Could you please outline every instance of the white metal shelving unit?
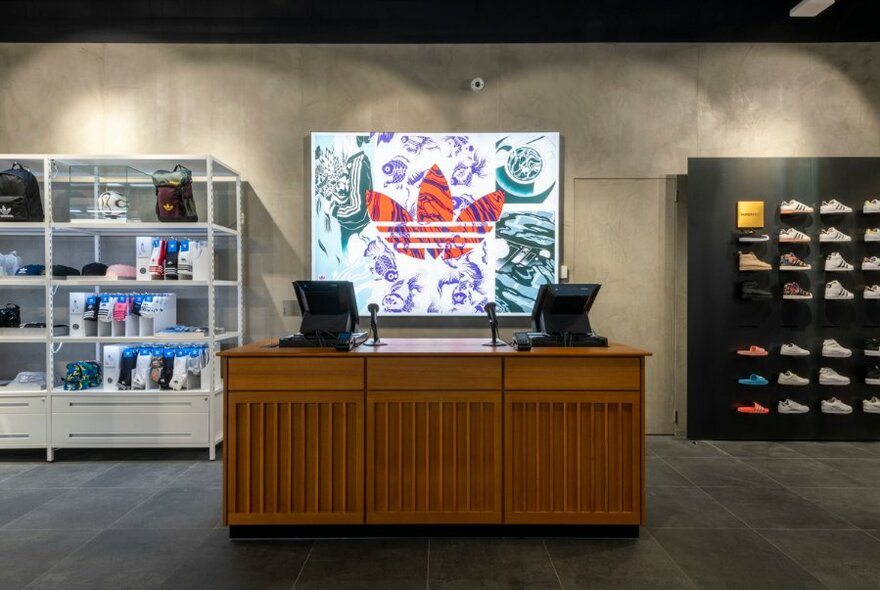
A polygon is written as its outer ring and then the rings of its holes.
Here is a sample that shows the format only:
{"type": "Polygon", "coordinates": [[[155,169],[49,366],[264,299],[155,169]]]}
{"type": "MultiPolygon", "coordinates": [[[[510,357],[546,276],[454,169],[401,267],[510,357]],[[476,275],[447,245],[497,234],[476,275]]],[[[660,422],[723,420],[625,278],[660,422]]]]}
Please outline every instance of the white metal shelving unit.
{"type": "MultiPolygon", "coordinates": [[[[21,293],[22,288],[41,291],[48,329],[41,335],[16,336],[0,335],[0,344],[23,344],[45,347],[45,366],[50,391],[0,391],[0,448],[45,447],[50,461],[56,448],[199,447],[208,448],[210,460],[215,458],[215,445],[222,440],[223,387],[216,352],[224,345],[241,345],[244,332],[241,177],[235,170],[209,155],[84,156],[78,155],[0,155],[2,170],[14,161],[25,163],[40,180],[46,218],[42,223],[0,223],[0,239],[18,238],[43,241],[43,263],[48,271],[44,277],[0,277],[0,293],[21,293]],[[192,343],[207,344],[210,354],[201,389],[176,392],[159,390],[122,391],[98,389],[67,391],[53,384],[58,362],[84,358],[65,358],[65,347],[94,345],[94,358],[101,359],[103,346],[132,343],[159,344],[192,343]],[[114,292],[120,289],[141,292],[171,291],[206,299],[206,334],[164,337],[82,337],[54,334],[53,325],[66,321],[55,310],[67,308],[69,292],[114,292]],[[179,162],[192,170],[199,217],[198,223],[160,223],[143,214],[144,221],[70,220],[68,210],[56,202],[65,178],[81,187],[93,183],[95,197],[100,189],[124,184],[107,171],[127,169],[146,177],[158,168],[170,169],[179,162]],[[126,242],[133,254],[137,236],[192,237],[206,241],[211,254],[208,280],[176,281],[109,280],[102,278],[55,279],[51,276],[58,240],[76,240],[75,252],[93,254],[92,260],[112,263],[101,256],[105,238],[126,242]],[[226,267],[231,276],[218,278],[217,255],[219,242],[235,258],[226,267]],[[222,293],[223,308],[218,309],[218,292],[222,293]],[[218,217],[217,203],[224,208],[218,217]],[[232,317],[232,326],[224,319],[232,317]]],[[[142,181],[139,189],[143,195],[149,190],[142,181]]]]}

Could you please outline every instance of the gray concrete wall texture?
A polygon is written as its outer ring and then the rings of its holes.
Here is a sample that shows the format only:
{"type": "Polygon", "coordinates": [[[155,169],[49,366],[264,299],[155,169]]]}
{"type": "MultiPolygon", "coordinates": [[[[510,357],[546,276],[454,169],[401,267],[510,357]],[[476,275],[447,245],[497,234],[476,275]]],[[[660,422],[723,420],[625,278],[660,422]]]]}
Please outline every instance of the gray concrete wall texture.
{"type": "MultiPolygon", "coordinates": [[[[676,226],[665,181],[667,175],[685,173],[689,156],[880,156],[880,44],[791,45],[773,44],[698,45],[669,44],[333,46],[317,45],[0,44],[0,152],[92,153],[211,153],[240,170],[246,182],[246,285],[248,338],[262,338],[297,329],[298,319],[282,315],[283,301],[292,298],[290,280],[306,275],[309,257],[308,134],[312,131],[355,130],[492,131],[556,130],[563,135],[564,262],[572,268],[572,281],[602,281],[605,285],[595,309],[594,324],[609,337],[653,350],[656,356],[648,361],[648,431],[655,433],[671,432],[675,379],[676,332],[675,301],[684,287],[675,283],[676,226]],[[474,76],[486,78],[486,90],[474,94],[467,85],[474,76]]],[[[482,322],[395,321],[387,335],[485,335],[482,322]]]]}

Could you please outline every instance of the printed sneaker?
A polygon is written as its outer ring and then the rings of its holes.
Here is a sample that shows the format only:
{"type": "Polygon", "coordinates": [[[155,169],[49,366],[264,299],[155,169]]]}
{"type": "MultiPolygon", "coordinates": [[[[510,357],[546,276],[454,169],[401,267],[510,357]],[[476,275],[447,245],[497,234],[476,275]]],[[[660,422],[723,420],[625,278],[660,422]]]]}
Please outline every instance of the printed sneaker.
{"type": "MultiPolygon", "coordinates": [[[[769,241],[769,234],[760,234],[756,233],[754,229],[742,229],[738,238],[739,242],[749,243],[758,242],[765,242],[769,241]]],[[[880,240],[880,235],[878,235],[878,240],[880,240]]]]}
{"type": "Polygon", "coordinates": [[[755,301],[762,300],[768,300],[772,298],[772,294],[769,290],[760,288],[756,281],[745,281],[740,284],[740,295],[743,300],[751,300],[755,301]]]}
{"type": "Polygon", "coordinates": [[[850,378],[845,376],[841,375],[829,367],[821,367],[819,374],[819,383],[822,385],[845,386],[850,384],[850,378]]]}
{"type": "Polygon", "coordinates": [[[820,208],[820,214],[837,214],[852,213],[852,208],[849,207],[841,203],[836,199],[832,199],[829,201],[822,201],[820,208]]]}
{"type": "Polygon", "coordinates": [[[755,254],[750,252],[745,253],[739,252],[739,271],[768,271],[772,269],[772,266],[768,263],[761,261],[755,254]]]}
{"type": "Polygon", "coordinates": [[[779,243],[806,243],[811,241],[811,237],[793,228],[787,228],[779,231],[779,243]]]}
{"type": "Polygon", "coordinates": [[[823,413],[834,414],[852,414],[852,407],[833,397],[827,400],[822,400],[821,405],[821,410],[823,413]]]}
{"type": "MultiPolygon", "coordinates": [[[[787,343],[782,345],[780,351],[780,355],[785,356],[808,356],[810,355],[809,351],[798,346],[793,343],[787,343]]],[[[877,354],[880,356],[880,353],[877,354]]]]}
{"type": "Polygon", "coordinates": [[[869,385],[880,385],[880,366],[876,365],[867,368],[866,373],[865,383],[869,385]]]}
{"type": "Polygon", "coordinates": [[[862,264],[862,270],[880,270],[880,259],[876,256],[872,256],[870,257],[864,257],[862,264]]]}
{"type": "Polygon", "coordinates": [[[825,300],[849,300],[854,298],[853,293],[844,288],[837,280],[827,282],[825,290],[825,300]]]}
{"type": "Polygon", "coordinates": [[[845,260],[840,253],[834,252],[827,257],[825,261],[825,271],[839,272],[842,271],[846,272],[851,271],[854,269],[853,265],[845,261],[845,260]]]}
{"type": "Polygon", "coordinates": [[[777,381],[778,385],[801,386],[809,385],[810,381],[808,378],[801,377],[790,371],[786,371],[779,374],[777,381]]]}
{"type": "Polygon", "coordinates": [[[819,241],[822,243],[837,242],[851,242],[851,237],[833,227],[825,228],[820,231],[819,241]]]}
{"type": "Polygon", "coordinates": [[[880,213],[880,199],[875,198],[873,199],[867,200],[864,202],[863,209],[863,214],[875,214],[880,213]]]}
{"type": "Polygon", "coordinates": [[[823,341],[822,354],[823,357],[836,358],[846,358],[852,356],[852,350],[842,346],[834,339],[826,339],[823,341]]]}
{"type": "Polygon", "coordinates": [[[806,214],[810,214],[814,212],[814,209],[796,200],[793,199],[788,201],[783,201],[780,206],[780,215],[806,214]]]}
{"type": "Polygon", "coordinates": [[[873,413],[880,414],[880,398],[875,396],[871,398],[863,400],[863,413],[873,413]]]}
{"type": "Polygon", "coordinates": [[[864,240],[865,242],[880,241],[880,228],[870,228],[866,230],[864,240]]]}
{"type": "Polygon", "coordinates": [[[783,414],[800,414],[809,412],[809,407],[798,403],[790,399],[787,399],[778,403],[778,413],[783,414]]]}
{"type": "Polygon", "coordinates": [[[864,352],[865,356],[880,356],[880,340],[872,338],[865,340],[864,345],[864,352]]]}
{"type": "Polygon", "coordinates": [[[869,285],[865,287],[864,292],[864,299],[880,299],[880,285],[874,284],[876,285],[869,285]]]}
{"type": "Polygon", "coordinates": [[[783,299],[792,300],[801,300],[812,299],[812,293],[804,289],[796,282],[787,282],[783,288],[783,299]]]}
{"type": "Polygon", "coordinates": [[[805,271],[811,269],[811,265],[801,260],[793,253],[787,253],[780,256],[779,269],[781,271],[805,271]]]}

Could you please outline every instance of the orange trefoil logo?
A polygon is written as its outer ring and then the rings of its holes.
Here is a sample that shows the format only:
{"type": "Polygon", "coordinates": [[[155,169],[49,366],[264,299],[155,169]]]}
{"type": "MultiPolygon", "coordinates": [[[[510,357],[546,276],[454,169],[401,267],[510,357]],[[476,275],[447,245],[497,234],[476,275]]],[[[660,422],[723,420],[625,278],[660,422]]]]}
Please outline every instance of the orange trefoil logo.
{"type": "Polygon", "coordinates": [[[389,196],[376,191],[366,190],[366,201],[368,213],[372,221],[376,223],[379,234],[398,252],[417,259],[425,259],[426,254],[434,258],[452,259],[462,256],[470,251],[485,239],[486,235],[492,231],[503,209],[505,197],[503,191],[495,191],[478,198],[454,219],[454,203],[447,180],[438,165],[434,164],[425,176],[419,190],[415,221],[406,209],[389,196]]]}

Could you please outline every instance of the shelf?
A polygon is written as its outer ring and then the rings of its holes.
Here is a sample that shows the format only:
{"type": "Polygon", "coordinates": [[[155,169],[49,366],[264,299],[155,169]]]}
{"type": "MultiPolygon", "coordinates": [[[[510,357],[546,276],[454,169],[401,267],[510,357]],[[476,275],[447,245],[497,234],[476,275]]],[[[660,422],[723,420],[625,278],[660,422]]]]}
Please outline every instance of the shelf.
{"type": "Polygon", "coordinates": [[[67,343],[74,344],[81,343],[104,344],[137,343],[159,343],[164,344],[205,343],[210,342],[206,335],[183,338],[151,336],[134,336],[130,337],[126,336],[88,337],[61,336],[53,337],[51,342],[58,343],[67,343]]]}
{"type": "Polygon", "coordinates": [[[45,332],[41,335],[37,336],[22,336],[8,337],[5,335],[0,335],[0,345],[5,344],[23,344],[34,343],[45,344],[47,339],[45,332]]]}
{"type": "MultiPolygon", "coordinates": [[[[84,398],[91,397],[106,397],[124,395],[138,395],[168,397],[174,397],[188,395],[210,395],[219,393],[223,391],[222,386],[213,392],[205,389],[176,391],[172,390],[110,390],[102,389],[64,390],[63,387],[56,387],[52,389],[51,395],[70,395],[84,398]]],[[[45,390],[36,391],[32,390],[29,394],[36,395],[41,393],[45,395],[45,390]]]]}
{"type": "MultiPolygon", "coordinates": [[[[209,227],[213,229],[215,235],[230,236],[238,236],[238,230],[215,224],[202,223],[118,222],[57,222],[52,225],[53,234],[57,236],[141,236],[164,235],[190,235],[203,236],[208,234],[209,227]]],[[[40,223],[41,230],[45,227],[40,223]]]]}
{"type": "Polygon", "coordinates": [[[177,163],[181,164],[190,169],[195,177],[205,175],[207,170],[207,161],[212,159],[214,180],[223,181],[225,177],[233,177],[238,176],[238,172],[214,157],[207,154],[147,154],[143,155],[127,155],[123,156],[105,155],[54,155],[48,156],[58,163],[67,166],[91,166],[95,167],[128,166],[149,173],[158,169],[170,169],[177,163]]]}
{"type": "Polygon", "coordinates": [[[42,236],[47,228],[46,224],[42,222],[0,222],[0,236],[42,236]]]}
{"type": "Polygon", "coordinates": [[[45,276],[5,276],[0,278],[0,288],[45,288],[45,276]]]}
{"type": "MultiPolygon", "coordinates": [[[[72,279],[74,280],[53,279],[52,286],[56,287],[76,289],[86,287],[119,288],[130,288],[160,290],[172,288],[209,287],[209,281],[175,280],[140,281],[136,280],[109,280],[96,277],[92,280],[72,279]]],[[[237,281],[214,281],[213,286],[218,287],[232,287],[237,286],[237,281]]],[[[4,285],[0,281],[0,286],[4,285]]]]}

